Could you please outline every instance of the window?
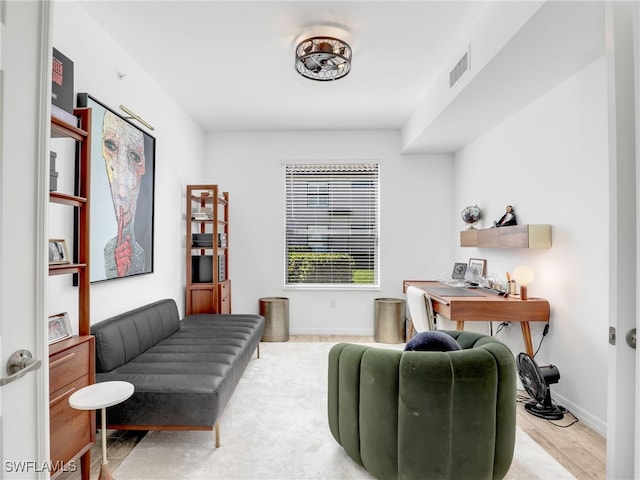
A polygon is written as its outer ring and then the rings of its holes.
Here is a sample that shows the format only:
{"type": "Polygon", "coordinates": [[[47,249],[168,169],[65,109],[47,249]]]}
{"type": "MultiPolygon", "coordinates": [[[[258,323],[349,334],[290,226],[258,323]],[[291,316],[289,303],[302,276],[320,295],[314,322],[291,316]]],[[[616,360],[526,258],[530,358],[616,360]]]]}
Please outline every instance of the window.
{"type": "Polygon", "coordinates": [[[285,285],[303,287],[378,287],[379,187],[379,165],[374,163],[317,164],[296,164],[286,164],[286,274],[285,285]]]}
{"type": "Polygon", "coordinates": [[[310,206],[325,206],[325,207],[329,205],[329,184],[326,182],[307,182],[307,205],[310,206]]]}

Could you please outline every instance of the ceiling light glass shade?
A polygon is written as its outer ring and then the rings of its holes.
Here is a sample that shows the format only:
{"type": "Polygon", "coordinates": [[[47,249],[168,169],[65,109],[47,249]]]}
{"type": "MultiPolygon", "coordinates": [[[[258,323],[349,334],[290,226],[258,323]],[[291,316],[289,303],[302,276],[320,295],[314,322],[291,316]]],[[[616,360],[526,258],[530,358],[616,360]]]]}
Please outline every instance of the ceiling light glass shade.
{"type": "Polygon", "coordinates": [[[350,46],[341,40],[333,37],[311,37],[300,42],[296,48],[296,70],[303,76],[314,80],[323,81],[335,80],[344,77],[349,73],[351,66],[352,51],[350,46]]]}

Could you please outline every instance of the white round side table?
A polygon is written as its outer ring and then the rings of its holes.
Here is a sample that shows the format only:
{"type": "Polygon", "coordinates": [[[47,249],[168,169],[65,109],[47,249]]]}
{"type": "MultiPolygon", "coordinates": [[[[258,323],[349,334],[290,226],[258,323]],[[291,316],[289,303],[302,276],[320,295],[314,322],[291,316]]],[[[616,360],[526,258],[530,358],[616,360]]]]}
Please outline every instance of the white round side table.
{"type": "Polygon", "coordinates": [[[83,410],[94,410],[101,409],[101,429],[103,458],[99,478],[99,480],[112,480],[113,478],[109,470],[107,459],[106,434],[106,408],[120,403],[129,398],[134,393],[134,387],[131,383],[122,381],[108,381],[94,384],[84,387],[71,395],[69,399],[69,403],[72,408],[83,410]]]}

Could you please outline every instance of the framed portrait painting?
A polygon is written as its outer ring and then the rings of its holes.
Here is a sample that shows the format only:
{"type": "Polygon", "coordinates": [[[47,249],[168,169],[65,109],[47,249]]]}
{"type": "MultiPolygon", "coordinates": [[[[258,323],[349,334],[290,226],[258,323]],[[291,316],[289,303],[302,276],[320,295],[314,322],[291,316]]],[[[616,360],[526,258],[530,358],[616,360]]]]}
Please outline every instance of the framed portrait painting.
{"type": "Polygon", "coordinates": [[[151,273],[153,272],[154,216],[155,138],[129,120],[86,93],[78,93],[77,106],[92,108],[91,123],[89,130],[91,138],[90,165],[90,256],[91,260],[90,281],[95,282],[151,273]]]}

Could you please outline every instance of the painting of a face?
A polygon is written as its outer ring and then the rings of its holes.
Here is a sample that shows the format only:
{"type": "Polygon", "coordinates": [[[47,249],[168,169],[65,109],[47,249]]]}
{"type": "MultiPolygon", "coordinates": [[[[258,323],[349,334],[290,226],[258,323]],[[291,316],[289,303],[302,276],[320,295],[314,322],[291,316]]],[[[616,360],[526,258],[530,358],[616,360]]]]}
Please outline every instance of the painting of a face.
{"type": "Polygon", "coordinates": [[[156,143],[155,138],[115,111],[85,93],[79,93],[77,99],[78,108],[86,108],[86,127],[91,141],[89,145],[89,164],[90,188],[89,208],[90,239],[89,244],[91,262],[90,277],[91,283],[153,272],[153,230],[154,184],[156,143]]]}
{"type": "Polygon", "coordinates": [[[111,190],[116,217],[121,225],[129,225],[134,222],[136,207],[140,186],[141,177],[145,172],[144,138],[142,132],[130,126],[124,120],[106,110],[104,118],[102,141],[102,150],[111,190]]]}

